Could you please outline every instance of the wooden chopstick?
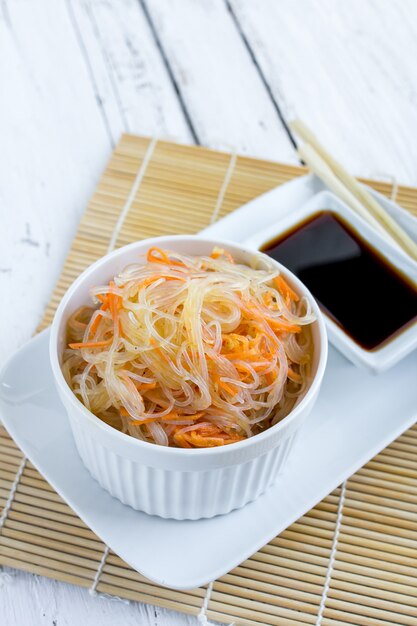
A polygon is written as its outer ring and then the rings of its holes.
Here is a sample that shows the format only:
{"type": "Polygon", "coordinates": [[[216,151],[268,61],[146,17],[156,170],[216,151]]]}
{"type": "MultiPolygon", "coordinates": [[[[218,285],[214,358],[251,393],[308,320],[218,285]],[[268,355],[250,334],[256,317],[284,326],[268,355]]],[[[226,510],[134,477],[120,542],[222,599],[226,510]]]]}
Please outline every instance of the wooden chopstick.
{"type": "Polygon", "coordinates": [[[365,220],[386,239],[395,243],[393,239],[381,225],[356,197],[337,177],[328,165],[310,144],[306,143],[299,147],[297,151],[299,156],[318,177],[324,182],[326,186],[365,220]]]}
{"type": "Polygon", "coordinates": [[[354,210],[376,228],[379,232],[384,234],[386,238],[400,246],[407,254],[417,261],[417,245],[413,240],[367,190],[367,189],[345,170],[339,162],[335,160],[321,144],[309,128],[300,120],[293,120],[289,125],[306,143],[298,149],[298,153],[311,169],[325,184],[354,210]]]}

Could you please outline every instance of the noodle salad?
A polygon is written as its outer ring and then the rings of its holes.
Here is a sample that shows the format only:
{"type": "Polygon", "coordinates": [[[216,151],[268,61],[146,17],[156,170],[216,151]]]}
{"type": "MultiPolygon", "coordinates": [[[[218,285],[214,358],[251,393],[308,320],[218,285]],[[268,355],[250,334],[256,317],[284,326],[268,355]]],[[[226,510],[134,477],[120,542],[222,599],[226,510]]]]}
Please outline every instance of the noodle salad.
{"type": "Polygon", "coordinates": [[[145,264],[130,265],[106,285],[93,288],[91,294],[96,307],[83,306],[70,317],[67,324],[67,347],[64,352],[62,368],[65,378],[75,394],[92,413],[114,428],[141,440],[161,445],[185,448],[204,448],[234,443],[257,434],[277,423],[290,412],[298,397],[304,393],[309,383],[313,348],[310,327],[315,318],[307,297],[300,298],[272,263],[265,262],[262,270],[236,263],[227,251],[215,248],[210,257],[187,256],[153,247],[148,250],[145,264]]]}

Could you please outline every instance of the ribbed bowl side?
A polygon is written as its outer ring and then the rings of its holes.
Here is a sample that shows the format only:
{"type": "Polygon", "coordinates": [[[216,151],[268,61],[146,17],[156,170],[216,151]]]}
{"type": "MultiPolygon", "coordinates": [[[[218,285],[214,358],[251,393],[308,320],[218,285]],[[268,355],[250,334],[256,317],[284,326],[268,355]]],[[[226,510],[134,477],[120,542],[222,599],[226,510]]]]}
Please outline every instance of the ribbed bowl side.
{"type": "Polygon", "coordinates": [[[294,432],[290,435],[275,448],[263,455],[242,464],[201,471],[180,471],[155,468],[122,457],[105,447],[92,436],[88,430],[81,427],[78,420],[69,417],[78,451],[86,467],[103,488],[124,503],[140,511],[165,518],[184,519],[199,519],[227,513],[256,499],[272,484],[283,467],[294,439],[294,432]]]}

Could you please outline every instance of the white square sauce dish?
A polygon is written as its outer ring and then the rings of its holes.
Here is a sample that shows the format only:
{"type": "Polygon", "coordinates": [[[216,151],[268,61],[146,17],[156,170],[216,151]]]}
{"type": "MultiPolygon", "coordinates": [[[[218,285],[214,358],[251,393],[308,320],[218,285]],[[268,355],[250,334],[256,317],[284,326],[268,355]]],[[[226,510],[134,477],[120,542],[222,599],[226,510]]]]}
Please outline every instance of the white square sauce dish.
{"type": "MultiPolygon", "coordinates": [[[[342,301],[348,298],[355,316],[364,319],[360,333],[376,334],[372,326],[390,324],[395,317],[395,307],[404,307],[404,311],[398,311],[401,318],[402,312],[408,321],[394,332],[387,332],[387,337],[376,345],[366,346],[355,336],[349,333],[332,312],[332,304],[328,307],[321,305],[328,331],[329,341],[357,366],[365,367],[376,373],[383,371],[391,367],[417,348],[417,263],[401,250],[395,243],[388,240],[329,191],[322,191],[300,206],[280,219],[279,223],[271,225],[245,240],[246,245],[257,250],[265,250],[275,241],[282,242],[287,236],[287,232],[291,236],[315,220],[326,219],[326,215],[334,215],[336,227],[349,233],[345,245],[333,228],[332,236],[326,236],[324,228],[322,235],[306,233],[302,240],[295,241],[291,253],[300,271],[300,275],[320,302],[320,297],[306,279],[309,259],[314,257],[314,270],[318,281],[321,272],[325,282],[331,276],[335,280],[325,296],[331,304],[338,297],[339,289],[343,292],[342,301]],[[407,312],[404,303],[393,297],[390,301],[389,281],[403,285],[406,296],[407,312]],[[365,303],[356,295],[375,276],[379,276],[380,283],[373,282],[371,291],[374,295],[365,303]],[[346,262],[353,268],[346,281],[347,272],[341,273],[340,268],[346,262]],[[362,262],[362,250],[373,265],[371,269],[362,262]],[[305,254],[304,247],[310,247],[315,249],[305,254]],[[343,276],[344,282],[337,282],[338,275],[343,276]]],[[[281,258],[278,246],[277,259],[285,263],[285,252],[281,258]]],[[[286,264],[297,273],[291,263],[286,264]]]]}
{"type": "Polygon", "coordinates": [[[229,444],[211,448],[185,449],[150,443],[136,438],[114,428],[97,417],[78,399],[65,380],[62,370],[62,356],[67,340],[67,322],[74,311],[89,301],[92,288],[107,282],[132,263],[141,263],[148,250],[156,246],[182,254],[209,257],[214,248],[222,247],[239,263],[246,265],[271,263],[265,255],[239,244],[187,236],[170,236],[136,242],[105,256],[90,267],[73,283],[60,303],[53,322],[50,338],[50,357],[52,370],[59,395],[66,410],[79,454],[93,477],[112,495],[135,509],[166,518],[183,519],[197,519],[227,513],[254,500],[272,484],[283,469],[297,430],[314,406],[324,374],[327,356],[327,335],[321,312],[311,295],[299,280],[278,263],[272,261],[272,266],[279,270],[299,296],[310,301],[315,320],[311,325],[313,356],[308,384],[288,415],[262,432],[246,439],[229,444]]]}

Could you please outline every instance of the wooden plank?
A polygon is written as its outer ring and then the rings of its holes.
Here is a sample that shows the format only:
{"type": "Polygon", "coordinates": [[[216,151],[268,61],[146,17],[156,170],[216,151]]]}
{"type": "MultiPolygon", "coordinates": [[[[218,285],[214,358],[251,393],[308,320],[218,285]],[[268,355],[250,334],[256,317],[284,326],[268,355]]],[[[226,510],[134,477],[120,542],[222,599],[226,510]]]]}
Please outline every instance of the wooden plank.
{"type": "Polygon", "coordinates": [[[75,0],[67,4],[73,27],[78,33],[97,88],[101,103],[106,112],[115,145],[123,132],[130,132],[152,136],[170,137],[182,142],[192,142],[192,136],[166,68],[164,64],[140,5],[136,0],[113,0],[105,3],[100,0],[75,0]]]}
{"type": "Polygon", "coordinates": [[[268,95],[264,88],[254,65],[242,42],[223,1],[197,2],[193,0],[141,0],[149,13],[171,67],[201,143],[214,148],[236,150],[240,153],[295,163],[296,159],[291,144],[268,95]]]}
{"type": "Polygon", "coordinates": [[[0,81],[3,89],[0,101],[1,171],[0,220],[3,226],[2,249],[0,253],[0,290],[8,296],[8,306],[3,309],[2,325],[9,331],[0,335],[0,354],[4,358],[30,337],[47,303],[81,216],[114,144],[126,128],[152,133],[173,135],[186,142],[192,140],[184,116],[141,9],[136,0],[123,0],[123,7],[117,2],[42,0],[41,5],[21,0],[3,0],[0,24],[0,81]]]}
{"type": "Polygon", "coordinates": [[[17,0],[11,4],[5,0],[3,10],[7,12],[7,19],[0,20],[0,80],[2,87],[0,102],[0,132],[2,148],[0,158],[2,176],[0,218],[3,227],[2,248],[0,255],[0,289],[8,295],[8,306],[3,309],[2,325],[9,330],[0,334],[0,353],[4,357],[30,336],[48,300],[51,289],[58,275],[87,198],[94,188],[98,171],[104,166],[111,149],[111,142],[97,104],[96,97],[69,23],[65,3],[53,0],[44,0],[42,12],[35,4],[17,0]]]}
{"type": "Polygon", "coordinates": [[[414,0],[392,0],[382,5],[371,0],[353,0],[345,3],[332,0],[305,0],[301,3],[281,2],[274,0],[263,0],[261,11],[258,3],[245,0],[227,0],[256,58],[275,99],[287,120],[297,114],[314,130],[321,140],[344,164],[353,174],[377,178],[395,176],[402,183],[417,184],[417,145],[414,139],[417,133],[417,115],[415,86],[417,82],[417,21],[415,17],[416,6],[414,0]]]}

